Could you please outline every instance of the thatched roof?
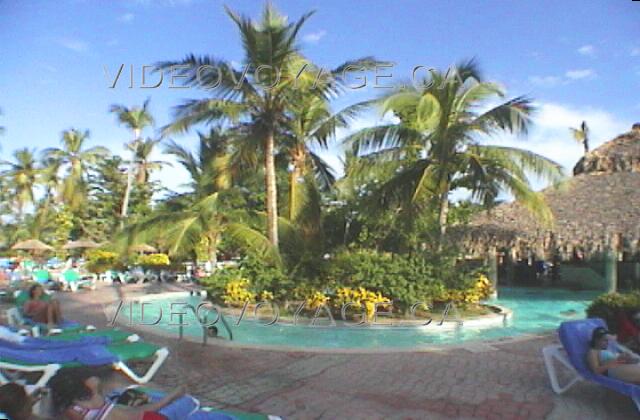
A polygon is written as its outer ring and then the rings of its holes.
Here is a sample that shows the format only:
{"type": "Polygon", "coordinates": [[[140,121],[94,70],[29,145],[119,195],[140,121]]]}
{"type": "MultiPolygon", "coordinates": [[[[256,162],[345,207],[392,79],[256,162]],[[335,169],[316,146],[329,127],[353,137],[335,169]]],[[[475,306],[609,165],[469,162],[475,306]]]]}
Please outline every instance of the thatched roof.
{"type": "Polygon", "coordinates": [[[543,191],[543,195],[553,214],[553,224],[545,226],[520,204],[516,203],[503,204],[474,218],[468,227],[457,229],[457,235],[472,254],[482,254],[492,247],[509,248],[522,257],[532,252],[541,257],[557,251],[564,257],[569,257],[576,248],[588,256],[597,253],[610,246],[619,251],[636,252],[640,250],[640,126],[634,125],[634,129],[604,144],[581,159],[574,169],[575,175],[558,188],[549,188],[543,191]]]}
{"type": "Polygon", "coordinates": [[[41,251],[48,251],[53,250],[53,248],[36,239],[32,239],[28,240],[22,241],[13,245],[11,249],[14,250],[41,251]]]}
{"type": "Polygon", "coordinates": [[[81,240],[83,239],[75,241],[70,241],[62,247],[66,250],[75,249],[82,249],[97,248],[101,245],[91,240],[81,240]]]}

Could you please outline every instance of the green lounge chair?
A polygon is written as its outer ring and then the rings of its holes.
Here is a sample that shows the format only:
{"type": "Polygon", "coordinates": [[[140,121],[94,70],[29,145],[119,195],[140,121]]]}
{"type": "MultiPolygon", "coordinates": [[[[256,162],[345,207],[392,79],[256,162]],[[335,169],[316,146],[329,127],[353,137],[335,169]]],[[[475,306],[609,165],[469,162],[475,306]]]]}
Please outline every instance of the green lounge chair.
{"type": "Polygon", "coordinates": [[[94,281],[87,279],[83,279],[77,271],[72,269],[70,269],[63,272],[60,279],[66,289],[76,292],[80,287],[88,286],[90,289],[94,290],[96,286],[94,281]]]}
{"type": "Polygon", "coordinates": [[[0,346],[0,385],[15,379],[15,373],[25,373],[42,372],[41,376],[33,386],[35,388],[45,386],[49,379],[62,367],[87,366],[95,366],[109,364],[116,370],[120,371],[137,383],[147,383],[156,373],[169,355],[168,349],[159,347],[148,343],[139,342],[135,343],[125,343],[111,344],[104,346],[84,346],[74,347],[72,352],[69,348],[58,349],[28,350],[17,349],[12,346],[8,347],[0,346]],[[128,364],[129,362],[153,360],[151,365],[144,374],[136,374],[128,364]]]}
{"type": "Polygon", "coordinates": [[[52,280],[49,271],[47,270],[41,269],[37,269],[32,272],[33,280],[41,284],[45,284],[52,280]]]}

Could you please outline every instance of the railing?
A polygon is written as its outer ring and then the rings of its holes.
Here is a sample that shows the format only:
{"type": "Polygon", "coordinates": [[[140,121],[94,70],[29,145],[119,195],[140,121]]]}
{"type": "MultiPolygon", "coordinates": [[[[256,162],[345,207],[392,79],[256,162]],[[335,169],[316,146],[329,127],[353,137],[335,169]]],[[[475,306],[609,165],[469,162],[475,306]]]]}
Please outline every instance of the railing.
{"type": "MultiPolygon", "coordinates": [[[[206,345],[208,341],[208,319],[202,320],[198,317],[197,310],[193,305],[185,305],[185,309],[186,308],[190,309],[193,313],[196,319],[202,327],[202,332],[203,336],[202,341],[202,345],[206,345]]],[[[216,309],[218,315],[218,319],[225,328],[229,336],[229,340],[232,341],[233,339],[233,334],[231,329],[227,321],[222,312],[216,309]]],[[[183,338],[184,322],[183,324],[184,313],[179,313],[179,339],[182,340],[183,338]]],[[[217,320],[214,325],[218,324],[217,320]]]]}

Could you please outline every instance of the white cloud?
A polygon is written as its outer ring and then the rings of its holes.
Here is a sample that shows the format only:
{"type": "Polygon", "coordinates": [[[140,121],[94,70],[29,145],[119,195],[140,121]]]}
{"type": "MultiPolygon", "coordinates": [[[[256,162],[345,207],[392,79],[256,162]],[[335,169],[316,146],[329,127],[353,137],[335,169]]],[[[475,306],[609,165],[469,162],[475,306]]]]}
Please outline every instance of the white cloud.
{"type": "Polygon", "coordinates": [[[569,127],[578,127],[582,121],[586,121],[590,129],[591,136],[590,145],[593,149],[621,134],[630,130],[632,122],[623,120],[611,113],[602,109],[587,107],[576,107],[556,103],[545,102],[536,104],[537,111],[533,119],[534,123],[525,141],[514,136],[497,137],[496,143],[528,149],[554,160],[566,168],[569,173],[583,153],[583,147],[575,142],[569,131],[569,127]]]}
{"type": "Polygon", "coordinates": [[[314,32],[303,36],[303,41],[307,42],[308,43],[315,44],[319,42],[326,34],[326,30],[319,30],[321,31],[314,32]]]}
{"type": "Polygon", "coordinates": [[[577,52],[582,55],[590,57],[594,57],[596,53],[596,48],[592,45],[587,44],[578,48],[577,52]]]}
{"type": "Polygon", "coordinates": [[[531,76],[528,81],[532,84],[543,87],[552,87],[557,85],[561,83],[562,79],[556,76],[531,76]]]}
{"type": "Polygon", "coordinates": [[[528,78],[529,83],[536,86],[546,88],[554,87],[559,85],[563,85],[580,80],[589,80],[597,77],[597,73],[591,69],[575,69],[566,71],[563,76],[547,75],[549,76],[541,76],[535,75],[528,78]]]}
{"type": "Polygon", "coordinates": [[[125,13],[117,18],[118,21],[124,23],[129,23],[133,21],[135,17],[136,16],[132,13],[125,13]]]}
{"type": "Polygon", "coordinates": [[[575,70],[570,70],[565,73],[565,77],[572,80],[589,79],[596,77],[596,73],[594,70],[590,69],[579,69],[575,70]]]}
{"type": "Polygon", "coordinates": [[[90,46],[87,42],[74,38],[64,37],[57,39],[57,43],[65,48],[79,53],[86,52],[90,46]]]}

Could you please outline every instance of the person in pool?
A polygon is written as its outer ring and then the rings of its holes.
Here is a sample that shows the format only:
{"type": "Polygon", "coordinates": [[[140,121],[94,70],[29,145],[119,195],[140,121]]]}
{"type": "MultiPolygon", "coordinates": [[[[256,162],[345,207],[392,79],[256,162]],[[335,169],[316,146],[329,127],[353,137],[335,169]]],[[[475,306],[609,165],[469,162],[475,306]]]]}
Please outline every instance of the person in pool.
{"type": "Polygon", "coordinates": [[[23,310],[24,314],[36,322],[47,324],[52,326],[59,324],[62,320],[62,315],[59,303],[57,300],[46,300],[42,299],[45,293],[43,287],[37,284],[30,287],[29,292],[29,299],[24,303],[23,310]]]}
{"type": "Polygon", "coordinates": [[[587,361],[588,365],[592,371],[597,374],[604,375],[626,382],[640,384],[640,367],[639,360],[631,354],[609,350],[609,340],[610,332],[602,327],[598,327],[593,330],[590,344],[590,348],[587,354],[587,361]]]}

